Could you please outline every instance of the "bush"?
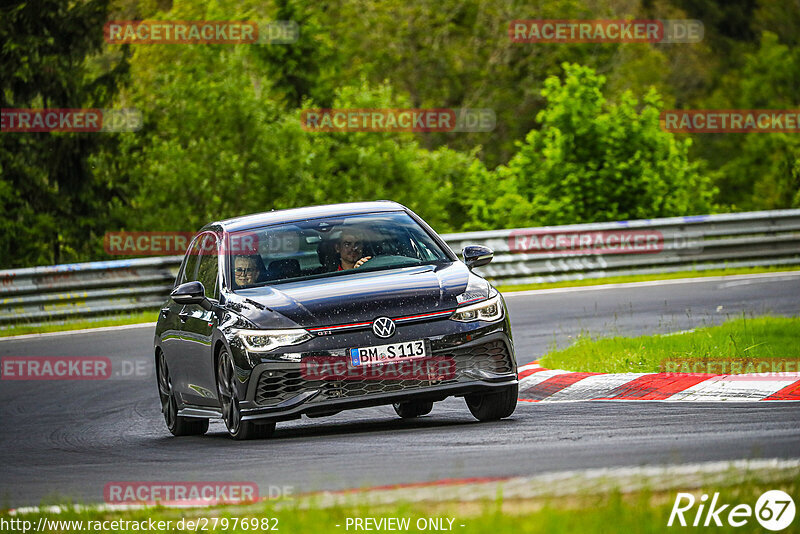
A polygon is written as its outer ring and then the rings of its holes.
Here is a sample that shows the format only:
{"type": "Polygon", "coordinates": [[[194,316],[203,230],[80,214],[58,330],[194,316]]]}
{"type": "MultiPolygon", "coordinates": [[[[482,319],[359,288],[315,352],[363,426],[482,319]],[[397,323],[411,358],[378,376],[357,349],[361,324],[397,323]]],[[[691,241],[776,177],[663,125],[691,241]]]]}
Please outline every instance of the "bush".
{"type": "Polygon", "coordinates": [[[489,195],[475,200],[470,227],[497,227],[496,221],[507,227],[610,221],[708,213],[713,192],[708,180],[701,176],[697,164],[690,162],[687,154],[690,140],[680,141],[671,133],[662,130],[659,121],[661,100],[653,89],[644,97],[642,109],[630,92],[623,93],[618,103],[608,102],[601,92],[605,78],[596,74],[592,68],[564,63],[565,78],[563,82],[557,77],[548,78],[542,93],[548,104],[536,117],[542,129],[531,131],[507,166],[501,166],[491,173],[475,167],[472,179],[489,195]]]}

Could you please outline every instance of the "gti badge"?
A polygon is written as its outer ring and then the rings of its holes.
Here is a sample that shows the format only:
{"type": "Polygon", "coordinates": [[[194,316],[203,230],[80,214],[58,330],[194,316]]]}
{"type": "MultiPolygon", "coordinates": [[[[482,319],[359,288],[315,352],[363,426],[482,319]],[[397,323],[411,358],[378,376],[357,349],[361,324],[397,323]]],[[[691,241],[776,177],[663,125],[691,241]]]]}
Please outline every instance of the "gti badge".
{"type": "Polygon", "coordinates": [[[372,329],[375,335],[381,338],[388,338],[394,335],[396,327],[394,322],[390,318],[386,317],[378,317],[373,323],[372,329]]]}

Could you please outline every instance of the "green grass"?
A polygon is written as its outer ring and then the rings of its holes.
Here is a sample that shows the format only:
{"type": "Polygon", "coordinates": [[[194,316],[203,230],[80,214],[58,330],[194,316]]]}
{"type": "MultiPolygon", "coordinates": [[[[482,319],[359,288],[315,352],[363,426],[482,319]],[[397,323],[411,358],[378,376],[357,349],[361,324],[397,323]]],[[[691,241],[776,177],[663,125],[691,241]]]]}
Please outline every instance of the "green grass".
{"type": "Polygon", "coordinates": [[[664,370],[661,365],[664,360],[711,360],[715,361],[737,359],[791,359],[800,361],[800,318],[768,317],[744,318],[730,321],[718,326],[706,327],[683,333],[634,337],[620,337],[594,338],[586,335],[580,336],[574,344],[562,350],[554,350],[540,359],[541,365],[548,368],[576,371],[617,373],[628,372],[658,372],[664,370]]]}
{"type": "MultiPolygon", "coordinates": [[[[795,497],[800,493],[800,477],[788,474],[776,481],[729,484],[716,483],[693,490],[635,491],[627,494],[612,490],[599,493],[517,500],[494,499],[464,502],[444,502],[369,506],[369,493],[364,494],[364,504],[327,507],[294,504],[284,505],[267,502],[252,505],[183,510],[156,508],[124,512],[68,511],[59,514],[45,513],[24,514],[16,517],[37,525],[40,517],[65,521],[82,520],[84,528],[90,525],[87,521],[122,520],[172,520],[172,532],[193,531],[187,528],[176,530],[175,523],[182,519],[200,521],[208,529],[198,528],[198,532],[253,532],[253,528],[232,528],[234,518],[255,518],[259,523],[266,518],[277,518],[277,531],[292,534],[315,534],[355,532],[353,526],[346,530],[347,518],[409,518],[411,527],[408,532],[418,532],[415,523],[422,518],[453,518],[453,532],[466,534],[507,532],[517,534],[540,533],[552,534],[597,533],[661,533],[669,530],[667,523],[678,491],[687,491],[695,495],[697,503],[685,516],[691,524],[703,493],[710,495],[719,492],[718,505],[731,504],[721,516],[725,526],[711,529],[715,532],[753,532],[762,530],[754,517],[750,517],[746,526],[737,529],[726,524],[727,513],[735,504],[744,504],[754,507],[759,496],[767,490],[780,489],[795,497]],[[222,518],[227,518],[228,529],[220,528],[222,518]],[[212,529],[216,517],[218,528],[212,529]]],[[[782,532],[797,532],[800,519],[796,517],[794,523],[782,532]]],[[[51,524],[50,532],[77,532],[76,528],[54,529],[51,524]]],[[[5,532],[22,532],[22,528],[14,528],[6,523],[5,532]]],[[[131,528],[111,530],[115,532],[139,532],[131,528]]],[[[12,517],[1,513],[0,520],[8,521],[12,517]]],[[[682,532],[686,527],[672,526],[682,532]]]]}
{"type": "Polygon", "coordinates": [[[82,319],[68,320],[61,323],[53,323],[32,325],[20,324],[10,326],[7,328],[0,329],[0,337],[39,333],[55,332],[112,326],[116,326],[143,323],[156,322],[158,315],[158,310],[153,310],[129,314],[125,314],[87,319],[82,319]]]}
{"type": "Polygon", "coordinates": [[[670,273],[657,273],[642,275],[622,276],[555,282],[515,285],[497,285],[498,290],[502,292],[510,292],[537,289],[545,289],[567,287],[577,287],[635,282],[718,276],[779,272],[800,270],[800,266],[775,266],[770,267],[735,268],[700,271],[695,270],[670,273]]]}

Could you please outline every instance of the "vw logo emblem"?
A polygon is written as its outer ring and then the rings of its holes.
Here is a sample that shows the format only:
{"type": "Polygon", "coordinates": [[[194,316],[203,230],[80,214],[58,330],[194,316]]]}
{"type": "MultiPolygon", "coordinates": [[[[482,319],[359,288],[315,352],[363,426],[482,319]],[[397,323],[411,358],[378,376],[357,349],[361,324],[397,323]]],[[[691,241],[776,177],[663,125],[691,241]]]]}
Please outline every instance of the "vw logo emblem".
{"type": "Polygon", "coordinates": [[[386,317],[378,317],[373,323],[372,328],[375,335],[381,338],[388,338],[394,335],[396,327],[394,322],[390,318],[386,317]]]}

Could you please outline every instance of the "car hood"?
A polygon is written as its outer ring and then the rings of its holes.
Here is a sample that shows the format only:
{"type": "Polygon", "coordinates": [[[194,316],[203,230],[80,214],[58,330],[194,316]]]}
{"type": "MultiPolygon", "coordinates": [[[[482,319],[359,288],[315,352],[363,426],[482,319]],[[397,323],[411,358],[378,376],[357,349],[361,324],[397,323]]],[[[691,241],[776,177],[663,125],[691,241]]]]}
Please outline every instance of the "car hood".
{"type": "Polygon", "coordinates": [[[236,291],[236,295],[255,305],[244,306],[240,312],[256,325],[263,328],[283,328],[292,326],[286,319],[303,327],[332,326],[372,320],[379,316],[400,317],[424,313],[454,309],[468,289],[471,299],[478,295],[488,297],[489,283],[471,273],[462,262],[454,262],[446,265],[428,265],[378,271],[353,272],[343,275],[247,289],[236,291]]]}

